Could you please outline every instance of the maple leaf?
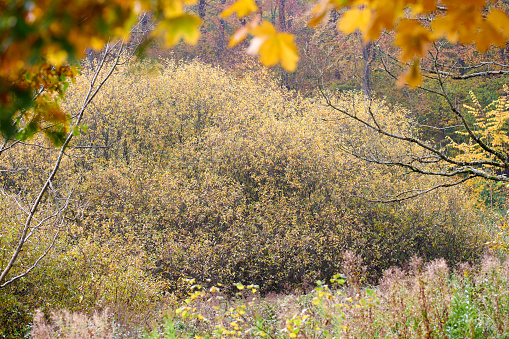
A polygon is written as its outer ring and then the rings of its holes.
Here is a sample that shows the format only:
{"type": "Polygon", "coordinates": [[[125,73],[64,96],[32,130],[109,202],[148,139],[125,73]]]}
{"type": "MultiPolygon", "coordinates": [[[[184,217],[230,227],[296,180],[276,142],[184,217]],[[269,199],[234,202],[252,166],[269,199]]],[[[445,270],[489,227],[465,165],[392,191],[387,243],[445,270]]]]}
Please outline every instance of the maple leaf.
{"type": "Polygon", "coordinates": [[[372,15],[366,28],[364,32],[364,41],[369,39],[374,40],[378,38],[383,30],[388,29],[392,29],[396,22],[396,12],[394,8],[395,5],[393,1],[391,4],[387,3],[384,7],[379,5],[372,15]]]}
{"type": "Polygon", "coordinates": [[[201,19],[191,14],[184,13],[179,15],[163,20],[157,27],[153,34],[159,34],[164,36],[166,45],[170,47],[176,45],[181,39],[190,44],[196,44],[200,35],[199,27],[202,23],[201,19]]]}
{"type": "Polygon", "coordinates": [[[476,34],[475,39],[476,47],[479,52],[484,53],[493,43],[493,45],[501,47],[505,46],[506,40],[505,38],[496,27],[494,27],[492,23],[488,21],[484,21],[478,34],[476,34]],[[489,39],[486,38],[489,37],[489,39]]]}
{"type": "Polygon", "coordinates": [[[313,27],[321,23],[325,17],[330,11],[341,8],[341,7],[346,5],[347,0],[319,0],[315,5],[311,11],[311,17],[308,23],[309,26],[313,27]]]}
{"type": "Polygon", "coordinates": [[[232,35],[229,42],[229,48],[233,47],[245,39],[250,32],[256,27],[257,27],[259,23],[259,19],[255,17],[255,19],[251,21],[245,25],[236,30],[232,35]]]}
{"type": "Polygon", "coordinates": [[[490,25],[498,31],[502,33],[506,38],[509,37],[509,18],[505,12],[497,9],[492,9],[490,13],[487,15],[486,20],[490,25]]]}
{"type": "Polygon", "coordinates": [[[397,84],[400,87],[404,86],[406,83],[409,87],[414,88],[420,85],[422,81],[422,75],[420,69],[420,61],[415,59],[411,67],[407,69],[404,73],[402,73],[398,79],[397,84]]]}
{"type": "Polygon", "coordinates": [[[437,5],[435,0],[421,0],[412,6],[412,11],[414,15],[417,14],[428,14],[436,10],[437,5]]]}
{"type": "Polygon", "coordinates": [[[225,18],[231,15],[235,12],[239,18],[249,15],[249,14],[257,11],[258,7],[254,0],[238,0],[219,14],[223,18],[225,18]]]}
{"type": "Polygon", "coordinates": [[[296,69],[299,58],[299,54],[296,46],[294,42],[294,36],[287,33],[278,33],[270,22],[264,21],[261,24],[252,30],[253,38],[248,49],[248,53],[252,55],[259,54],[261,63],[266,66],[274,66],[280,62],[282,67],[286,70],[291,72],[296,69]]]}
{"type": "Polygon", "coordinates": [[[66,51],[61,49],[58,45],[54,44],[47,46],[45,50],[46,54],[46,58],[50,64],[54,65],[55,66],[60,66],[64,64],[67,61],[68,55],[66,51]]]}
{"type": "Polygon", "coordinates": [[[365,32],[367,28],[371,18],[371,11],[366,8],[361,10],[361,9],[354,8],[345,12],[342,17],[338,22],[337,26],[339,30],[347,34],[354,33],[358,28],[361,32],[365,32]]]}
{"type": "Polygon", "coordinates": [[[401,54],[401,60],[405,62],[413,59],[415,56],[422,57],[427,50],[431,41],[431,32],[415,20],[403,19],[397,27],[397,34],[395,40],[395,44],[402,49],[401,54]]]}

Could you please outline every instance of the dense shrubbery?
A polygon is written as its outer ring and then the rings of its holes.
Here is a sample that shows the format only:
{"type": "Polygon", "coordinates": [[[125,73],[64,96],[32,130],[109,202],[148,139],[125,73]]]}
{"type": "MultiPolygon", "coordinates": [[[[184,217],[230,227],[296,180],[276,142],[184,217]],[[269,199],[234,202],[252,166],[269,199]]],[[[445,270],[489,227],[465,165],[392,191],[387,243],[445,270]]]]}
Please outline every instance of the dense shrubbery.
{"type": "MultiPolygon", "coordinates": [[[[3,289],[0,295],[0,334],[8,338],[16,338],[23,337],[33,316],[36,307],[47,313],[64,308],[71,311],[91,312],[95,310],[109,309],[120,323],[144,325],[152,312],[151,308],[158,303],[162,296],[161,292],[165,284],[159,279],[147,273],[148,262],[144,259],[144,255],[134,248],[128,248],[125,244],[111,240],[101,244],[84,239],[68,244],[64,243],[67,239],[57,244],[58,250],[48,256],[43,264],[24,279],[3,289]]],[[[31,247],[26,250],[36,251],[36,248],[31,247]]]]}
{"type": "MultiPolygon", "coordinates": [[[[118,75],[97,101],[88,124],[91,130],[82,141],[109,144],[113,147],[98,151],[80,166],[88,169],[83,190],[90,201],[82,223],[84,231],[107,227],[109,231],[140,243],[157,262],[155,273],[166,278],[175,289],[179,280],[189,277],[226,283],[239,281],[259,283],[263,291],[282,291],[289,288],[304,288],[305,283],[330,276],[339,270],[343,251],[349,248],[364,257],[370,281],[379,277],[383,269],[406,262],[416,253],[427,260],[443,257],[452,262],[476,259],[486,238],[480,223],[479,212],[474,210],[466,192],[460,189],[437,192],[411,202],[387,205],[366,202],[362,197],[374,193],[407,189],[414,183],[425,180],[416,176],[404,176],[400,170],[373,167],[341,152],[341,145],[347,143],[376,148],[385,153],[389,146],[403,156],[409,151],[358,126],[341,120],[312,99],[304,99],[293,93],[280,89],[267,73],[248,73],[239,78],[198,62],[177,64],[170,61],[160,65],[154,64],[150,74],[133,69],[129,75],[118,75]]],[[[389,110],[380,101],[374,109],[388,126],[398,129],[411,127],[405,120],[405,111],[389,110]]],[[[364,100],[351,92],[338,98],[338,102],[355,107],[363,115],[364,100]]]]}
{"type": "MultiPolygon", "coordinates": [[[[62,228],[60,242],[39,268],[0,294],[1,330],[13,337],[29,321],[35,308],[43,308],[44,312],[59,308],[89,312],[107,307],[123,321],[142,324],[145,311],[155,305],[165,290],[184,296],[187,291],[186,278],[230,285],[235,282],[258,283],[263,292],[306,290],[318,279],[325,279],[343,270],[341,263],[346,249],[363,257],[367,281],[374,282],[391,266],[405,264],[414,254],[429,260],[443,257],[451,263],[478,259],[488,238],[482,223],[483,212],[475,208],[467,191],[460,188],[434,192],[422,198],[398,204],[371,203],[363,198],[408,189],[413,185],[431,181],[390,168],[380,168],[360,161],[343,152],[342,145],[387,152],[388,146],[402,157],[411,155],[412,151],[339,118],[313,98],[303,98],[278,86],[266,70],[255,70],[235,75],[197,62],[185,63],[163,61],[117,72],[99,93],[86,119],[87,131],[83,131],[70,149],[55,184],[65,191],[76,190],[66,226],[62,228]]],[[[54,154],[42,139],[8,153],[9,161],[24,165],[29,170],[1,175],[8,193],[28,192],[41,178],[54,154]]],[[[403,110],[390,110],[380,101],[372,107],[389,127],[411,129],[403,110]]],[[[6,200],[2,200],[2,225],[6,228],[0,241],[2,249],[13,245],[16,217],[6,200]]],[[[62,107],[71,112],[79,106],[87,68],[77,80],[62,107]]],[[[363,115],[364,100],[355,93],[344,93],[336,98],[340,104],[353,106],[363,115]]],[[[25,249],[35,257],[55,233],[49,229],[25,249]]]]}

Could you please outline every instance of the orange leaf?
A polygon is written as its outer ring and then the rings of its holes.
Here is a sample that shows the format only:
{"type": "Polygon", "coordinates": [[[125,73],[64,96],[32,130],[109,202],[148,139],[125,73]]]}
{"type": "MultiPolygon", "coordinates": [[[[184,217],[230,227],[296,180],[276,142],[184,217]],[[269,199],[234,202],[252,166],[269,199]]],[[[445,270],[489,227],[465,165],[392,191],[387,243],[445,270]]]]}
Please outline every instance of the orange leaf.
{"type": "Polygon", "coordinates": [[[422,75],[420,69],[420,64],[419,60],[414,60],[414,61],[411,67],[407,69],[404,73],[402,73],[398,79],[397,84],[400,87],[404,86],[406,83],[409,87],[414,88],[420,85],[422,81],[422,75]]]}
{"type": "Polygon", "coordinates": [[[402,49],[401,54],[401,60],[405,62],[414,59],[416,56],[421,58],[428,49],[429,44],[432,40],[430,31],[415,20],[403,19],[397,27],[397,32],[395,40],[395,44],[402,49]]]}

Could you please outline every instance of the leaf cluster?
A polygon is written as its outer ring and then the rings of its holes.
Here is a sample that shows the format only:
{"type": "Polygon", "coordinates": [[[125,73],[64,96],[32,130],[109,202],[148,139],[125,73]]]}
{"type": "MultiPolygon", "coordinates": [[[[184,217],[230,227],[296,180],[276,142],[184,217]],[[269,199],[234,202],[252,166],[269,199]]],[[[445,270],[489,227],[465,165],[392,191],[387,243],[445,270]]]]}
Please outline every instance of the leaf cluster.
{"type": "MultiPolygon", "coordinates": [[[[402,156],[407,156],[404,145],[393,143],[324,109],[314,98],[303,99],[294,93],[281,90],[267,74],[246,74],[240,79],[219,69],[196,62],[180,63],[165,61],[148,72],[135,70],[130,75],[119,74],[96,101],[93,115],[87,123],[92,131],[84,136],[83,143],[109,146],[94,150],[78,165],[88,172],[82,191],[87,192],[89,204],[81,226],[85,234],[99,227],[141,244],[157,263],[154,272],[168,280],[177,291],[181,280],[188,277],[225,283],[239,281],[259,283],[263,291],[281,291],[291,288],[302,288],[309,281],[329,276],[339,269],[343,252],[348,248],[357,252],[366,260],[371,279],[375,279],[385,268],[405,262],[414,253],[429,259],[443,257],[454,262],[473,259],[480,253],[484,236],[481,229],[470,226],[478,222],[474,211],[463,207],[469,203],[467,196],[461,202],[455,197],[460,191],[437,193],[430,199],[422,199],[398,205],[381,205],[362,199],[373,192],[407,190],[413,182],[425,179],[415,176],[406,176],[398,169],[387,171],[365,163],[342,152],[341,145],[347,142],[388,153],[387,146],[402,156]]],[[[405,112],[390,110],[381,101],[374,108],[394,130],[412,128],[405,121],[405,112]]],[[[365,114],[363,97],[351,92],[339,100],[365,114]]]]}

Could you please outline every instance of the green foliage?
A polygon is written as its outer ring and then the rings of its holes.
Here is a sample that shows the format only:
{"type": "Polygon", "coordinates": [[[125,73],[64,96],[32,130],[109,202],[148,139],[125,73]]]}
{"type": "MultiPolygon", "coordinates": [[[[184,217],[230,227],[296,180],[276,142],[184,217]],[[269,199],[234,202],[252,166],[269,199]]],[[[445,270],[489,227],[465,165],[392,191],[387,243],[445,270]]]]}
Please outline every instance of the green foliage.
{"type": "MultiPolygon", "coordinates": [[[[446,325],[445,331],[450,338],[466,337],[473,338],[485,338],[485,328],[484,319],[481,318],[479,310],[473,301],[472,288],[468,279],[465,283],[458,286],[459,289],[455,291],[452,297],[452,300],[449,319],[446,325]]],[[[468,271],[464,273],[468,276],[468,271]]]]}

